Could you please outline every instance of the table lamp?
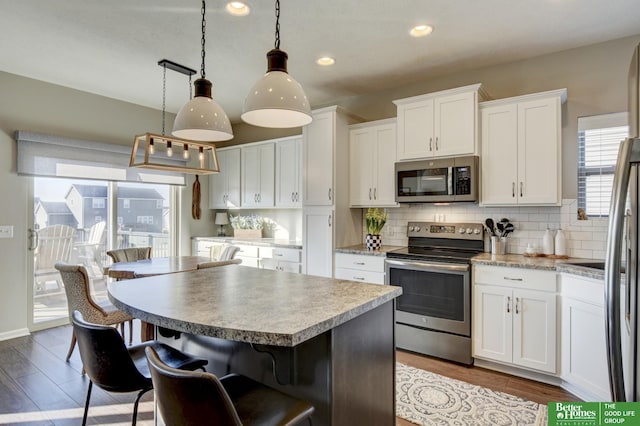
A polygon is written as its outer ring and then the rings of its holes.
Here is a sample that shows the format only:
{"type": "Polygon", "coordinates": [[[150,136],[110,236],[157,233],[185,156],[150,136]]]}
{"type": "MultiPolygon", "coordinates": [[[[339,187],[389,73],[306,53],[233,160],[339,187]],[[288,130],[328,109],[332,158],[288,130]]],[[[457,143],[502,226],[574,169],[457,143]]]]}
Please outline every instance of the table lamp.
{"type": "Polygon", "coordinates": [[[216,213],[215,218],[215,223],[216,225],[220,225],[220,229],[218,235],[219,236],[226,236],[224,226],[228,224],[229,222],[228,218],[228,214],[225,212],[223,213],[216,213]]]}

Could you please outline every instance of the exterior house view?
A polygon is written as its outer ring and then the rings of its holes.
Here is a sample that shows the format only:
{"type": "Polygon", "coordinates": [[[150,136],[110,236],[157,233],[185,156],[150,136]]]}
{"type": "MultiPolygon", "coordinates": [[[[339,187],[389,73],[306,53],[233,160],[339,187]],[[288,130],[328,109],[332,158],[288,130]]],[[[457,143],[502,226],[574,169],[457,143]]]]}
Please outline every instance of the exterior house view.
{"type": "Polygon", "coordinates": [[[0,3],[0,151],[0,271],[0,424],[199,424],[212,417],[236,424],[391,425],[567,425],[568,416],[585,425],[630,424],[640,416],[640,316],[638,307],[640,160],[640,8],[633,0],[587,0],[396,2],[174,0],[123,2],[25,0],[0,3]]]}

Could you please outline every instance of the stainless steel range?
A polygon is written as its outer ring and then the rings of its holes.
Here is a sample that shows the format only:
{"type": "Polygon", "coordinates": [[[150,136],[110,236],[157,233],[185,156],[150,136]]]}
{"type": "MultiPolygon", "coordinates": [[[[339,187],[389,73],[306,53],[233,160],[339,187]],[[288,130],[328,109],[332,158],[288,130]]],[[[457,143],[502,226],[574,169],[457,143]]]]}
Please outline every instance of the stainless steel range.
{"type": "Polygon", "coordinates": [[[474,223],[408,222],[408,247],[387,253],[386,266],[386,283],[403,287],[403,293],[396,301],[396,347],[442,358],[466,364],[472,364],[471,347],[471,258],[484,251],[483,225],[474,223]]]}

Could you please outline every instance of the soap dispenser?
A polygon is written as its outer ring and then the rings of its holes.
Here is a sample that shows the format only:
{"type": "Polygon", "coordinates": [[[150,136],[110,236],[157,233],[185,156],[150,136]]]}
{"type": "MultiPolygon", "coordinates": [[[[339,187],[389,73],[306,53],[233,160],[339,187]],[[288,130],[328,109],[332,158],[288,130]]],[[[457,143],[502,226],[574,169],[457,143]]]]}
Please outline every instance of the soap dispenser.
{"type": "Polygon", "coordinates": [[[543,254],[548,255],[554,255],[554,239],[551,231],[548,227],[544,234],[542,244],[543,254]]]}

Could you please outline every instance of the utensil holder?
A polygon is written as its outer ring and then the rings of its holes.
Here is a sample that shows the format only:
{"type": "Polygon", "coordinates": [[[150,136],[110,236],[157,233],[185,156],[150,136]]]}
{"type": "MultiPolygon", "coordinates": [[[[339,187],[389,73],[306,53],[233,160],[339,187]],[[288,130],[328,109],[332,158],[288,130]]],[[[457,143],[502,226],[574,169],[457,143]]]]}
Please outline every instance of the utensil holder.
{"type": "Polygon", "coordinates": [[[505,237],[492,236],[491,239],[491,254],[494,255],[502,255],[506,254],[506,248],[507,242],[505,237]]]}

